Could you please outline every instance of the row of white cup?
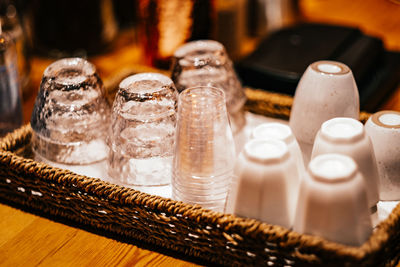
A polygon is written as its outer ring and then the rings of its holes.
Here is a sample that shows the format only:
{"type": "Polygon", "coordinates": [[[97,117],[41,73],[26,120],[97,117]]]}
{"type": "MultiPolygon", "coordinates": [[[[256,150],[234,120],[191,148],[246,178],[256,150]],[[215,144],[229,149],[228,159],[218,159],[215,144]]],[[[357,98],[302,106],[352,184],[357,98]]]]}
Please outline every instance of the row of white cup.
{"type": "MultiPolygon", "coordinates": [[[[345,117],[359,120],[359,99],[358,90],[352,73],[348,66],[339,62],[329,61],[318,61],[311,64],[304,73],[297,87],[291,112],[289,124],[301,148],[306,166],[310,159],[315,138],[318,138],[317,133],[323,123],[328,120],[337,117],[345,117]]],[[[377,159],[380,183],[380,200],[400,200],[400,113],[395,111],[383,111],[375,114],[370,118],[366,124],[366,130],[371,139],[374,149],[374,153],[377,159]]],[[[363,171],[365,176],[368,171],[368,176],[377,176],[375,168],[370,166],[368,170],[363,171]]],[[[367,169],[366,164],[372,160],[369,159],[365,161],[359,159],[357,163],[363,165],[359,168],[367,169]]],[[[377,197],[370,194],[372,199],[370,201],[375,201],[377,197]]],[[[342,125],[339,130],[346,125],[342,125]]]]}
{"type": "Polygon", "coordinates": [[[289,127],[278,123],[263,124],[255,128],[252,135],[254,139],[248,142],[238,159],[235,168],[236,180],[231,188],[226,210],[242,216],[255,218],[269,223],[281,225],[302,233],[315,234],[321,235],[331,240],[352,245],[358,245],[365,241],[372,230],[372,225],[369,206],[375,206],[377,201],[377,184],[375,180],[366,181],[378,176],[374,175],[365,176],[376,164],[370,156],[371,146],[361,123],[353,119],[345,118],[335,118],[324,123],[315,142],[311,163],[305,171],[301,153],[298,145],[289,127]],[[344,123],[348,124],[347,132],[335,131],[344,123]],[[369,162],[359,169],[357,162],[361,159],[369,162]],[[351,144],[351,139],[358,144],[351,144]],[[368,192],[373,197],[367,197],[368,192]],[[368,199],[375,200],[369,203],[368,199]]]}
{"type": "Polygon", "coordinates": [[[342,63],[327,61],[320,61],[310,65],[301,80],[297,89],[290,120],[290,127],[275,123],[260,125],[254,129],[252,135],[253,139],[246,144],[236,163],[235,170],[236,179],[232,184],[226,206],[226,212],[232,212],[239,215],[258,219],[269,223],[281,225],[301,233],[320,235],[330,240],[351,245],[360,245],[368,238],[377,219],[376,209],[378,200],[400,200],[400,189],[392,186],[400,183],[400,113],[392,111],[379,112],[370,117],[365,127],[358,119],[359,115],[358,92],[350,69],[342,63]]]}

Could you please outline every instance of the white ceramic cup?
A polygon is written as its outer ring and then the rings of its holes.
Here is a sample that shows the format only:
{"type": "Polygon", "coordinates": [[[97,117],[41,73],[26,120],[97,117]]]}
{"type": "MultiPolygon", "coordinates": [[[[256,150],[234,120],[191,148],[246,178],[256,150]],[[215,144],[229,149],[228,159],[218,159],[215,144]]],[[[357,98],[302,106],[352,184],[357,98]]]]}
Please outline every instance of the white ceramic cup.
{"type": "Polygon", "coordinates": [[[335,117],[347,117],[359,119],[359,96],[357,87],[351,70],[344,64],[333,61],[318,61],[311,64],[304,73],[300,80],[295,93],[293,105],[291,111],[289,124],[302,150],[305,164],[307,165],[310,159],[311,151],[315,136],[321,125],[325,121],[335,117]]]}
{"type": "Polygon", "coordinates": [[[329,153],[340,153],[352,157],[355,161],[366,182],[369,206],[371,209],[371,213],[376,213],[376,205],[379,200],[379,181],[377,165],[371,141],[365,131],[363,124],[357,120],[349,118],[334,118],[323,123],[316,137],[312,153],[312,159],[319,155],[329,153]]]}
{"type": "Polygon", "coordinates": [[[296,232],[321,236],[329,240],[349,245],[358,246],[367,240],[372,231],[372,225],[369,213],[365,183],[361,173],[358,170],[357,165],[353,159],[347,156],[339,154],[325,154],[312,159],[308,167],[308,171],[301,182],[296,215],[293,228],[296,232]]]}
{"type": "Polygon", "coordinates": [[[277,140],[255,139],[249,141],[240,155],[235,166],[235,174],[238,180],[232,185],[236,188],[231,188],[230,192],[231,196],[228,199],[228,205],[232,207],[232,212],[240,216],[254,218],[268,223],[280,225],[289,228],[292,226],[298,194],[299,183],[300,178],[296,169],[296,163],[294,159],[290,154],[286,144],[282,141],[277,140]]]}
{"type": "Polygon", "coordinates": [[[304,163],[302,153],[300,147],[289,126],[282,123],[277,123],[274,122],[270,123],[263,123],[257,126],[253,129],[251,134],[251,138],[256,139],[276,139],[285,142],[288,147],[289,151],[296,161],[298,166],[299,171],[302,173],[305,171],[304,163]]]}
{"type": "Polygon", "coordinates": [[[381,111],[372,115],[368,120],[365,126],[366,133],[370,136],[373,145],[378,166],[378,170],[380,179],[380,196],[381,200],[400,200],[400,112],[396,111],[381,111]]]}

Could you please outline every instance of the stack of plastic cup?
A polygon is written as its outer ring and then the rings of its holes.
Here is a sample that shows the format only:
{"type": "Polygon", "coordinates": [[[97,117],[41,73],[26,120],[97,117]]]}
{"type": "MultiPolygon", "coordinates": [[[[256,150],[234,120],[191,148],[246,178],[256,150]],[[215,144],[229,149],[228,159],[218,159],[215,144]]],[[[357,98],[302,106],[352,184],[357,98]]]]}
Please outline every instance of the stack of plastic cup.
{"type": "Polygon", "coordinates": [[[191,204],[198,204],[205,208],[218,211],[222,211],[224,207],[228,190],[232,179],[235,156],[235,151],[232,133],[229,123],[225,102],[224,92],[220,89],[212,87],[196,87],[187,89],[180,94],[178,108],[178,122],[176,136],[176,146],[173,169],[172,188],[172,198],[191,204]]]}

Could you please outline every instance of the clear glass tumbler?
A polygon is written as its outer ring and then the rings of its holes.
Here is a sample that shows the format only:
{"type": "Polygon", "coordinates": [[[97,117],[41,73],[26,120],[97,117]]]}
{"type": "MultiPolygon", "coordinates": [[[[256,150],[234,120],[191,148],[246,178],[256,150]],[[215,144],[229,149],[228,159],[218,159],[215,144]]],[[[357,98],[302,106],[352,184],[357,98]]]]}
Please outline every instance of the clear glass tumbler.
{"type": "Polygon", "coordinates": [[[133,1],[138,3],[138,12],[139,18],[137,27],[140,43],[144,51],[144,57],[147,63],[159,68],[168,68],[171,62],[171,58],[175,50],[181,45],[190,40],[196,40],[210,38],[213,33],[215,17],[215,0],[153,0],[151,1],[133,1]]]}
{"type": "Polygon", "coordinates": [[[0,27],[0,138],[10,132],[14,130],[22,125],[23,119],[20,85],[18,79],[17,63],[18,63],[16,46],[13,41],[11,36],[1,32],[1,24],[0,27]]]}
{"type": "Polygon", "coordinates": [[[37,158],[63,164],[80,165],[88,164],[105,159],[108,153],[108,148],[105,142],[110,108],[105,96],[105,90],[102,82],[96,72],[95,66],[82,58],[67,58],[56,61],[47,67],[44,73],[31,118],[31,125],[33,129],[32,146],[37,158]]]}
{"type": "Polygon", "coordinates": [[[223,211],[229,187],[232,179],[235,156],[235,148],[231,129],[229,125],[227,112],[225,102],[224,92],[220,89],[212,87],[195,87],[184,90],[179,96],[178,115],[178,121],[172,183],[172,197],[177,200],[192,204],[198,204],[205,208],[218,211],[223,211]]]}
{"type": "Polygon", "coordinates": [[[111,178],[119,184],[137,186],[158,186],[170,184],[171,180],[171,171],[175,138],[177,99],[178,93],[171,79],[161,74],[153,73],[143,73],[128,77],[121,82],[113,104],[109,137],[110,154],[108,160],[108,172],[111,178]]]}
{"type": "Polygon", "coordinates": [[[224,91],[226,99],[226,103],[230,119],[232,130],[234,134],[241,130],[245,123],[245,119],[243,107],[246,101],[246,96],[239,80],[234,70],[233,65],[227,54],[223,45],[216,41],[210,40],[201,40],[187,43],[177,49],[174,55],[172,66],[172,78],[179,92],[189,87],[204,86],[211,86],[220,88],[224,91]]]}

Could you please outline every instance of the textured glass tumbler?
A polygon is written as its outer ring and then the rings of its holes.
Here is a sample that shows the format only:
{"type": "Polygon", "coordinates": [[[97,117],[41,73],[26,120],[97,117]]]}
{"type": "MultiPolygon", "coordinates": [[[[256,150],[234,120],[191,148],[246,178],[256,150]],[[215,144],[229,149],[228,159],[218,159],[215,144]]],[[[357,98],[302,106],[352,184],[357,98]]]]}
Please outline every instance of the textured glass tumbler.
{"type": "Polygon", "coordinates": [[[233,68],[233,65],[227,54],[223,45],[218,42],[211,40],[201,40],[187,43],[175,51],[172,66],[172,78],[179,92],[189,87],[204,86],[211,86],[223,89],[226,99],[226,104],[230,118],[231,125],[233,133],[240,131],[245,124],[245,119],[243,107],[246,101],[246,96],[239,80],[233,68]]]}
{"type": "Polygon", "coordinates": [[[110,109],[105,97],[105,90],[102,82],[96,72],[95,66],[82,58],[66,58],[57,61],[48,66],[44,72],[42,80],[31,118],[31,125],[33,130],[32,145],[35,155],[39,160],[43,159],[58,163],[76,165],[88,164],[102,160],[106,158],[108,150],[105,140],[110,109]]]}
{"type": "Polygon", "coordinates": [[[161,74],[153,73],[143,73],[128,77],[121,82],[113,104],[109,137],[110,154],[108,160],[108,172],[111,178],[120,184],[138,186],[158,186],[171,184],[171,171],[175,138],[177,99],[178,93],[171,79],[161,74]]]}
{"type": "Polygon", "coordinates": [[[179,96],[178,115],[178,121],[176,139],[176,145],[173,169],[172,188],[172,194],[173,198],[191,204],[198,204],[205,208],[218,211],[223,211],[228,190],[232,179],[235,156],[235,148],[231,129],[229,125],[225,102],[224,93],[221,89],[210,87],[195,87],[184,90],[179,96]]]}

